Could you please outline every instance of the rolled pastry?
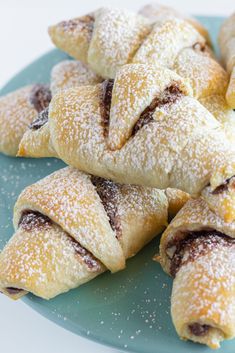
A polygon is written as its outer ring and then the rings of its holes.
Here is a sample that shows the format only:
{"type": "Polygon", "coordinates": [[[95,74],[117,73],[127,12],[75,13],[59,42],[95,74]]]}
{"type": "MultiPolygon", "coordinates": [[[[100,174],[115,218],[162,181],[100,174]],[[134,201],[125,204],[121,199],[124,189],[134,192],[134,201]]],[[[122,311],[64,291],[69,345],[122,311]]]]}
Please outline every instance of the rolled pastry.
{"type": "Polygon", "coordinates": [[[209,91],[207,95],[211,94],[212,85],[214,90],[225,91],[228,80],[226,73],[218,63],[213,60],[211,53],[206,44],[206,40],[193,26],[183,19],[176,16],[164,16],[164,20],[153,24],[146,17],[121,9],[101,8],[91,15],[62,22],[49,28],[49,33],[54,44],[58,47],[77,59],[89,64],[90,67],[101,76],[105,78],[114,78],[118,69],[123,65],[130,62],[151,63],[156,62],[178,72],[180,69],[182,74],[190,77],[193,84],[197,87],[198,73],[201,69],[208,74],[203,75],[203,86],[202,91],[196,92],[197,97],[204,95],[206,85],[209,91]],[[186,63],[187,70],[184,69],[186,63]],[[84,47],[84,40],[86,44],[84,47]]]}
{"type": "MultiPolygon", "coordinates": [[[[164,189],[168,187],[176,188],[189,193],[194,196],[202,195],[214,211],[229,222],[235,218],[235,194],[234,190],[235,160],[234,149],[226,136],[222,125],[196,100],[190,97],[192,93],[189,86],[174,72],[154,65],[130,64],[122,67],[118,72],[115,80],[108,80],[101,84],[94,86],[86,86],[67,90],[58,94],[53,98],[49,108],[49,118],[50,138],[57,156],[66,163],[86,172],[119,182],[149,186],[164,189]]],[[[29,129],[21,141],[19,152],[19,156],[33,156],[37,145],[37,134],[43,129],[43,125],[35,131],[29,129]]]]}
{"type": "Polygon", "coordinates": [[[211,44],[209,34],[206,28],[198,21],[195,18],[187,16],[179,12],[175,9],[158,3],[151,3],[144,6],[139,10],[139,14],[140,14],[146,17],[154,24],[160,24],[168,19],[173,18],[178,18],[183,19],[191,24],[202,36],[206,38],[208,44],[211,44]]]}
{"type": "Polygon", "coordinates": [[[167,273],[173,276],[173,286],[171,300],[171,314],[177,332],[182,339],[187,339],[207,345],[212,348],[218,348],[222,340],[233,338],[235,333],[235,223],[226,223],[210,211],[204,200],[200,199],[189,200],[173,220],[163,234],[160,245],[160,261],[163,268],[167,273]]]}
{"type": "MultiPolygon", "coordinates": [[[[141,10],[145,16],[120,9],[102,8],[89,15],[62,22],[49,28],[49,33],[54,44],[59,48],[87,64],[103,78],[114,78],[119,68],[123,65],[130,62],[148,64],[157,63],[171,69],[189,81],[193,89],[194,97],[198,99],[207,97],[208,107],[212,108],[211,112],[215,111],[213,96],[225,96],[229,80],[228,74],[214,58],[211,49],[207,46],[208,37],[202,28],[198,33],[198,22],[188,23],[192,20],[185,20],[171,9],[156,5],[151,5],[141,10]],[[199,32],[203,32],[203,37],[199,32]]],[[[224,110],[224,104],[219,106],[220,99],[216,106],[220,116],[232,125],[232,130],[235,130],[235,113],[228,106],[224,110]],[[234,115],[233,120],[229,120],[231,115],[234,115]]],[[[234,142],[234,134],[231,138],[234,142]]]]}
{"type": "Polygon", "coordinates": [[[29,292],[43,298],[48,299],[78,286],[92,279],[107,270],[114,272],[121,270],[125,267],[126,259],[134,255],[146,244],[164,229],[168,220],[168,211],[172,214],[184,205],[188,197],[175,190],[163,191],[146,187],[115,184],[111,181],[89,175],[69,167],[58,171],[28,187],[22,192],[17,201],[14,210],[14,219],[15,233],[3,250],[0,256],[0,290],[14,300],[29,292]]]}
{"type": "Polygon", "coordinates": [[[51,95],[48,85],[36,84],[34,85],[26,86],[4,96],[0,97],[0,152],[7,155],[16,156],[21,138],[29,126],[38,114],[48,106],[51,99],[51,95]]]}
{"type": "MultiPolygon", "coordinates": [[[[0,152],[1,152],[7,155],[16,156],[19,147],[19,143],[25,132],[38,115],[41,112],[39,120],[44,121],[44,114],[43,110],[48,107],[52,95],[53,95],[60,90],[83,85],[89,85],[96,84],[102,81],[100,77],[87,68],[87,66],[78,61],[66,60],[54,66],[51,72],[51,81],[50,86],[43,84],[36,84],[24,87],[17,90],[4,96],[0,97],[0,152]]],[[[55,155],[55,152],[50,144],[50,138],[48,129],[45,126],[42,133],[41,131],[37,139],[38,143],[38,148],[41,149],[44,156],[49,157],[55,155]],[[46,150],[44,146],[47,146],[46,150]]],[[[38,122],[34,127],[37,126],[38,122]]]]}
{"type": "Polygon", "coordinates": [[[234,110],[235,106],[235,12],[228,18],[227,18],[221,27],[219,34],[219,42],[222,58],[228,72],[230,76],[230,81],[226,95],[227,102],[234,110]]]}

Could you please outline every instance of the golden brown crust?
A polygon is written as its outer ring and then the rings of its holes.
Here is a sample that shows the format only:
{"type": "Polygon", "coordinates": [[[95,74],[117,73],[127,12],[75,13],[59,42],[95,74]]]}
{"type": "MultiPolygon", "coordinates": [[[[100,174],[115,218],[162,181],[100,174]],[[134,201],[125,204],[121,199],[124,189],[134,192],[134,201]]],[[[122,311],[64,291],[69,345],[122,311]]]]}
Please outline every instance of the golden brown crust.
{"type": "Polygon", "coordinates": [[[172,262],[175,258],[175,253],[181,244],[194,236],[194,242],[189,243],[189,249],[184,251],[181,255],[182,259],[175,276],[173,283],[173,287],[171,301],[171,308],[172,318],[176,329],[180,337],[184,339],[188,339],[205,344],[212,348],[218,348],[220,341],[231,338],[235,336],[235,324],[234,320],[235,316],[234,308],[235,296],[235,282],[234,269],[235,241],[231,242],[235,237],[235,223],[227,223],[223,221],[210,210],[205,202],[201,199],[190,199],[176,216],[163,234],[160,245],[160,261],[163,268],[168,274],[172,273],[172,262]],[[191,329],[197,326],[197,330],[191,329]]]}
{"type": "Polygon", "coordinates": [[[38,130],[32,135],[28,127],[38,118],[38,114],[42,112],[48,105],[51,98],[51,91],[53,96],[57,91],[78,86],[92,84],[97,84],[103,80],[85,65],[78,61],[66,60],[54,66],[51,72],[51,82],[50,87],[43,84],[35,84],[21,88],[0,98],[0,152],[12,156],[16,156],[18,151],[21,156],[27,157],[27,150],[31,148],[31,157],[40,157],[42,154],[46,157],[57,156],[50,142],[50,134],[47,125],[43,126],[42,129],[38,130]],[[19,144],[24,134],[23,143],[19,144]]]}
{"type": "Polygon", "coordinates": [[[124,259],[122,251],[113,231],[110,226],[107,216],[96,192],[88,176],[76,170],[67,168],[46,178],[27,188],[22,192],[15,206],[14,217],[14,222],[16,230],[22,213],[24,209],[36,210],[46,215],[55,223],[59,225],[63,230],[67,232],[98,259],[102,258],[102,262],[110,271],[115,271],[124,267],[124,259]],[[78,216],[78,208],[79,210],[79,219],[78,216]]]}
{"type": "MultiPolygon", "coordinates": [[[[115,184],[110,181],[88,175],[71,168],[65,168],[56,172],[25,189],[19,197],[14,210],[14,222],[16,233],[5,247],[0,255],[0,290],[13,299],[17,299],[29,292],[41,297],[48,299],[78,286],[92,279],[106,270],[117,271],[125,267],[125,260],[134,255],[147,243],[167,226],[168,210],[171,199],[179,199],[182,194],[177,191],[171,190],[171,196],[166,197],[165,192],[155,189],[137,186],[115,184]]],[[[182,204],[186,199],[182,198],[182,204]]]]}
{"type": "Polygon", "coordinates": [[[64,21],[60,22],[57,26],[51,26],[48,30],[49,34],[53,40],[54,44],[59,48],[69,53],[75,58],[79,57],[79,60],[86,64],[87,62],[87,55],[89,46],[88,44],[91,38],[92,30],[93,30],[94,16],[89,14],[88,15],[73,19],[68,21],[64,21]],[[66,33],[66,38],[63,37],[66,33]]]}
{"type": "MultiPolygon", "coordinates": [[[[230,105],[234,98],[232,93],[235,80],[231,77],[230,85],[228,91],[229,78],[227,74],[217,61],[211,49],[208,45],[209,41],[207,33],[199,23],[193,19],[184,18],[172,9],[163,6],[153,5],[147,5],[142,14],[150,11],[151,15],[144,16],[119,9],[101,8],[94,13],[94,25],[90,38],[86,37],[86,53],[73,53],[74,38],[77,32],[68,26],[67,30],[60,32],[60,24],[53,26],[50,33],[52,41],[59,47],[66,51],[71,55],[75,54],[75,59],[80,59],[86,54],[86,60],[90,67],[101,76],[105,78],[114,78],[121,65],[129,63],[137,63],[150,64],[157,63],[173,70],[181,76],[188,79],[193,89],[194,98],[206,98],[213,95],[224,97],[227,90],[227,100],[230,105]]],[[[83,43],[84,37],[81,32],[77,36],[77,47],[83,43]]],[[[220,108],[223,115],[223,106],[219,107],[220,108]]],[[[233,113],[231,109],[229,116],[233,113]]],[[[228,117],[225,113],[224,118],[228,117]]]]}
{"type": "MultiPolygon", "coordinates": [[[[146,5],[146,11],[151,8],[151,15],[155,17],[155,21],[147,20],[146,17],[123,10],[107,8],[101,8],[94,13],[94,25],[91,37],[87,39],[86,47],[88,47],[87,56],[87,61],[92,69],[98,73],[103,77],[114,78],[120,66],[131,62],[146,63],[151,63],[156,62],[174,70],[178,73],[184,73],[193,81],[196,89],[196,80],[201,78],[200,68],[205,74],[201,76],[205,79],[197,88],[196,96],[200,96],[211,95],[211,86],[219,93],[226,84],[228,84],[226,74],[220,66],[213,60],[213,55],[206,45],[205,36],[208,41],[208,36],[205,30],[197,30],[202,29],[194,19],[184,20],[183,17],[170,9],[163,6],[146,5]],[[216,80],[221,76],[220,81],[216,80]]],[[[67,30],[60,32],[61,25],[59,24],[52,27],[50,33],[52,41],[58,46],[72,55],[73,47],[73,41],[71,41],[71,35],[76,36],[76,32],[68,26],[67,30]]],[[[79,36],[83,34],[81,30],[76,40],[79,42],[79,36]]],[[[74,58],[81,59],[79,53],[74,58]]],[[[146,14],[144,8],[142,13],[146,14]]]]}
{"type": "MultiPolygon", "coordinates": [[[[223,218],[230,222],[235,217],[234,198],[234,188],[230,187],[220,193],[213,194],[214,190],[232,177],[235,173],[234,151],[231,147],[231,142],[226,136],[224,128],[209,112],[194,99],[190,97],[191,92],[190,88],[178,75],[171,71],[154,65],[130,64],[121,68],[116,76],[106,109],[108,120],[108,129],[104,127],[103,104],[103,84],[99,85],[74,88],[59,93],[53,98],[49,111],[49,124],[51,144],[59,157],[68,164],[90,173],[119,182],[150,186],[164,189],[168,187],[176,188],[194,195],[202,194],[212,209],[223,218]],[[145,116],[146,121],[143,120],[136,130],[137,123],[145,116]]],[[[25,152],[30,156],[30,150],[25,152]]]]}
{"type": "Polygon", "coordinates": [[[18,149],[19,143],[24,133],[29,125],[33,120],[37,116],[38,112],[30,101],[30,94],[35,85],[30,85],[17,90],[2,97],[0,97],[0,152],[12,156],[16,156],[18,149]]]}

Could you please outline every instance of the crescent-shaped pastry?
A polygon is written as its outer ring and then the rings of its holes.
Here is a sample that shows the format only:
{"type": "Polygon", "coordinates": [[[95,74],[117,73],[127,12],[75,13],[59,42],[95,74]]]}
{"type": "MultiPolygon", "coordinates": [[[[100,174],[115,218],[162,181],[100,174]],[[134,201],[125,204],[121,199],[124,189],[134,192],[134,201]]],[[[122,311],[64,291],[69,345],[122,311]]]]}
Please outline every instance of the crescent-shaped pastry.
{"type": "Polygon", "coordinates": [[[204,31],[197,31],[198,22],[191,23],[175,13],[171,9],[156,5],[149,6],[142,10],[143,14],[151,12],[150,20],[143,16],[121,9],[102,8],[89,15],[62,22],[49,28],[49,33],[54,44],[59,48],[87,64],[103,78],[114,78],[119,68],[126,63],[160,64],[171,69],[189,81],[193,89],[194,97],[198,99],[207,98],[207,107],[212,108],[211,112],[217,110],[222,118],[232,125],[232,130],[235,129],[235,114],[228,106],[224,108],[224,104],[219,105],[220,100],[217,101],[216,110],[213,106],[213,95],[224,97],[228,86],[229,78],[227,73],[214,58],[214,55],[207,44],[208,38],[204,31]],[[230,115],[234,115],[231,123],[230,115]],[[203,32],[204,36],[198,32],[203,32]]]}
{"type": "Polygon", "coordinates": [[[164,21],[158,21],[155,25],[143,16],[121,9],[102,8],[90,15],[86,16],[86,22],[83,17],[62,22],[49,28],[49,33],[55,45],[77,59],[89,64],[90,67],[101,76],[105,78],[114,78],[118,69],[123,65],[130,62],[150,64],[155,62],[174,70],[185,77],[190,77],[192,85],[195,85],[195,96],[199,97],[212,94],[212,90],[219,95],[221,91],[225,93],[228,82],[228,78],[226,73],[222,68],[212,57],[212,55],[206,44],[205,38],[190,24],[186,21],[175,16],[166,16],[164,21]],[[200,79],[200,85],[198,88],[198,79],[200,79]],[[86,36],[89,28],[89,36],[86,36]]]}
{"type": "MultiPolygon", "coordinates": [[[[36,84],[24,87],[17,90],[4,96],[0,97],[0,152],[1,152],[7,155],[16,156],[19,147],[19,143],[25,132],[35,119],[41,113],[37,123],[34,123],[33,129],[35,129],[39,122],[45,120],[45,115],[43,110],[48,107],[52,95],[53,95],[60,90],[83,85],[90,85],[97,84],[103,80],[86,66],[80,62],[72,60],[65,60],[56,65],[52,68],[50,86],[43,84],[36,84]]],[[[56,154],[52,147],[49,148],[50,142],[49,130],[45,127],[38,137],[38,149],[41,149],[45,157],[50,157],[56,154]]]]}
{"type": "Polygon", "coordinates": [[[219,348],[221,340],[235,338],[235,223],[226,223],[210,211],[204,200],[200,199],[189,200],[176,216],[163,234],[160,245],[160,261],[163,268],[167,273],[173,276],[173,286],[171,300],[171,314],[177,332],[182,339],[187,339],[207,345],[212,348],[219,348]]]}
{"type": "Polygon", "coordinates": [[[48,85],[36,84],[34,85],[26,86],[4,96],[0,97],[0,152],[7,155],[16,156],[21,138],[30,124],[37,116],[41,112],[48,106],[51,99],[51,95],[48,85]]]}
{"type": "MultiPolygon", "coordinates": [[[[49,110],[49,117],[50,139],[57,156],[68,164],[90,173],[122,183],[138,184],[163,189],[170,187],[180,189],[196,196],[201,194],[207,201],[211,208],[229,222],[235,218],[235,195],[234,186],[235,164],[235,153],[230,142],[226,136],[222,125],[195,99],[190,97],[191,90],[179,76],[172,71],[154,65],[130,64],[122,67],[118,72],[115,80],[108,80],[99,85],[79,87],[59,93],[52,100],[49,110]]],[[[35,131],[29,129],[21,141],[19,152],[20,156],[36,155],[30,151],[37,145],[37,134],[43,129],[43,125],[35,131]]]]}
{"type": "Polygon", "coordinates": [[[222,58],[230,76],[230,81],[226,95],[227,102],[234,110],[235,106],[235,12],[230,17],[225,20],[221,27],[219,34],[219,42],[222,58]]]}
{"type": "Polygon", "coordinates": [[[29,292],[46,299],[49,299],[89,281],[106,270],[113,272],[121,270],[125,267],[126,259],[134,255],[146,244],[164,229],[168,220],[168,210],[171,215],[178,211],[189,197],[175,190],[163,191],[145,187],[115,184],[111,181],[85,174],[75,169],[69,167],[58,171],[28,187],[22,192],[17,201],[14,210],[14,219],[15,233],[3,250],[0,256],[0,290],[11,298],[16,299],[29,292]]]}

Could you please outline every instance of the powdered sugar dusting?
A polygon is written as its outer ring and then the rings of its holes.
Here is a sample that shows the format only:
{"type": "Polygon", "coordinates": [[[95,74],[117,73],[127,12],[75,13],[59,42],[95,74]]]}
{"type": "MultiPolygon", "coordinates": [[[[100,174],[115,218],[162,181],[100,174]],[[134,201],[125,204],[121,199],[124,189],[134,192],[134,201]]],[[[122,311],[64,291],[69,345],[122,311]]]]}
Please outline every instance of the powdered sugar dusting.
{"type": "MultiPolygon", "coordinates": [[[[172,300],[172,315],[176,326],[181,319],[186,325],[191,323],[190,320],[198,321],[201,324],[207,324],[213,327],[218,327],[225,335],[234,336],[233,323],[235,303],[235,299],[233,294],[235,283],[234,267],[235,263],[235,256],[234,258],[235,247],[225,247],[221,244],[214,247],[212,251],[203,256],[199,256],[194,262],[190,262],[180,268],[173,285],[172,300]]],[[[213,344],[218,345],[218,341],[223,339],[222,335],[215,332],[212,335],[209,328],[208,334],[196,338],[188,333],[187,337],[200,342],[206,343],[212,347],[213,344]]]]}
{"type": "Polygon", "coordinates": [[[127,63],[130,62],[133,56],[143,40],[147,36],[151,29],[151,26],[148,20],[141,16],[136,15],[136,14],[125,10],[106,8],[102,8],[96,12],[94,29],[89,47],[88,56],[88,63],[93,70],[104,77],[114,78],[118,68],[127,63]]]}
{"type": "Polygon", "coordinates": [[[179,243],[183,245],[180,256],[181,262],[174,280],[172,296],[172,315],[174,324],[179,335],[182,337],[206,344],[213,348],[219,348],[219,341],[223,340],[224,336],[229,337],[234,336],[234,295],[235,277],[234,273],[235,235],[235,223],[227,223],[210,211],[204,200],[200,199],[190,199],[176,216],[163,234],[160,247],[161,261],[164,270],[170,273],[172,255],[177,248],[179,243]],[[194,335],[189,326],[195,323],[209,326],[207,333],[201,336],[194,335]]]}
{"type": "Polygon", "coordinates": [[[168,203],[164,192],[148,188],[116,185],[118,192],[114,201],[110,197],[108,180],[103,186],[102,193],[107,192],[106,198],[110,205],[117,208],[122,234],[120,246],[110,226],[109,220],[98,194],[99,188],[95,189],[90,180],[91,177],[71,168],[65,168],[41,180],[35,184],[26,188],[20,196],[16,204],[14,221],[17,231],[3,251],[0,259],[1,287],[13,287],[25,289],[45,298],[48,298],[75,287],[87,281],[101,273],[105,270],[105,264],[112,266],[122,266],[122,257],[128,257],[134,254],[147,242],[151,240],[155,234],[160,232],[166,224],[168,203]],[[136,232],[140,232],[138,243],[134,249],[131,240],[135,238],[136,232]],[[136,228],[131,217],[136,216],[141,217],[136,228]],[[66,283],[63,279],[64,271],[68,271],[66,283]],[[152,220],[155,216],[157,220],[156,226],[152,220]],[[113,257],[118,265],[112,263],[113,257]],[[47,271],[50,266],[50,275],[47,271]],[[131,250],[128,249],[130,241],[131,250]]]}
{"type": "Polygon", "coordinates": [[[36,109],[34,107],[30,102],[30,98],[31,92],[34,86],[27,86],[14,92],[8,94],[0,98],[0,152],[1,152],[15,156],[17,152],[19,143],[24,133],[28,126],[38,114],[36,109]]]}
{"type": "Polygon", "coordinates": [[[59,227],[54,224],[50,224],[43,228],[39,227],[35,227],[29,231],[25,231],[21,226],[0,255],[1,288],[8,287],[9,284],[32,292],[45,298],[49,298],[75,287],[92,278],[104,270],[104,268],[98,261],[96,267],[91,269],[86,265],[82,255],[79,255],[75,250],[72,242],[65,232],[59,227]]]}
{"type": "MultiPolygon", "coordinates": [[[[105,78],[114,78],[117,71],[120,66],[131,62],[146,63],[159,63],[174,70],[185,78],[190,80],[194,90],[195,97],[207,97],[213,94],[224,94],[228,84],[228,76],[221,66],[214,60],[214,56],[206,44],[206,40],[209,41],[207,31],[196,21],[192,19],[185,19],[172,9],[150,5],[150,7],[154,19],[153,24],[142,16],[134,14],[125,10],[107,8],[103,8],[95,12],[94,29],[91,38],[86,38],[85,45],[88,49],[85,55],[92,69],[105,78]],[[161,17],[163,15],[164,22],[161,17]]],[[[70,39],[68,30],[68,34],[63,32],[58,35],[60,39],[59,45],[66,51],[70,39]]],[[[77,33],[77,40],[78,44],[83,44],[84,38],[79,39],[80,34],[77,33]]],[[[78,60],[83,58],[84,52],[79,56],[75,56],[78,60]]],[[[222,38],[226,37],[223,30],[222,38]]],[[[60,25],[56,27],[59,29],[60,25]]]]}
{"type": "Polygon", "coordinates": [[[103,80],[91,70],[84,64],[78,61],[66,60],[61,62],[54,66],[51,72],[51,83],[50,87],[53,95],[60,90],[78,86],[97,84],[103,80]]]}
{"type": "MultiPolygon", "coordinates": [[[[205,109],[196,100],[184,95],[173,104],[157,107],[153,115],[153,121],[143,127],[122,146],[121,150],[110,151],[107,141],[104,135],[100,105],[100,86],[71,89],[61,94],[55,96],[50,107],[50,122],[53,129],[53,143],[57,153],[65,162],[83,170],[112,180],[124,183],[141,184],[161,188],[174,187],[198,196],[210,182],[213,189],[235,174],[235,159],[234,150],[226,136],[220,123],[205,109]]],[[[214,198],[219,202],[210,202],[211,196],[205,192],[204,196],[210,204],[221,216],[234,218],[232,203],[226,203],[225,199],[233,201],[234,190],[230,188],[227,192],[214,198]]],[[[139,75],[144,85],[146,79],[143,75],[144,65],[132,64],[121,68],[122,80],[128,82],[134,74],[138,80],[139,75]]],[[[128,92],[127,96],[119,95],[120,86],[115,84],[115,100],[132,99],[133,92],[128,92]]],[[[151,69],[150,74],[163,77],[164,73],[169,76],[167,70],[155,66],[155,70],[151,69]]],[[[156,80],[156,91],[158,86],[163,89],[164,85],[156,80]]],[[[180,88],[187,94],[187,89],[179,81],[180,88]]],[[[177,75],[172,72],[172,82],[177,75]]],[[[110,134],[112,126],[110,122],[110,134]]]]}

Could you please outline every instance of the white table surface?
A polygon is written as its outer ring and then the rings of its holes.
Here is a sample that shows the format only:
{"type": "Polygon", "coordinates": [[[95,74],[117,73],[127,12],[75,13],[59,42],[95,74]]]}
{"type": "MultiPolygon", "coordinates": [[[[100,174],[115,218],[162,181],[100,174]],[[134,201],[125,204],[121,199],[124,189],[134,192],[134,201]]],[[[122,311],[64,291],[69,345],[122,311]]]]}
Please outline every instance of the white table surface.
{"type": "MultiPolygon", "coordinates": [[[[33,60],[46,51],[52,48],[47,32],[47,26],[60,20],[80,15],[103,5],[116,6],[124,6],[130,9],[136,10],[147,1],[141,0],[121,0],[117,1],[113,0],[105,1],[85,0],[87,1],[71,0],[0,0],[0,87],[12,76],[33,60]]],[[[116,350],[97,344],[77,336],[59,327],[44,318],[25,305],[22,301],[14,302],[0,295],[0,352],[5,353],[77,353],[83,352],[90,353],[113,353],[117,352],[116,350]]],[[[162,0],[162,3],[177,7],[178,10],[189,13],[209,15],[227,15],[235,10],[235,5],[233,0],[201,0],[194,1],[186,0],[177,1],[169,0],[166,1],[162,0]]]]}

